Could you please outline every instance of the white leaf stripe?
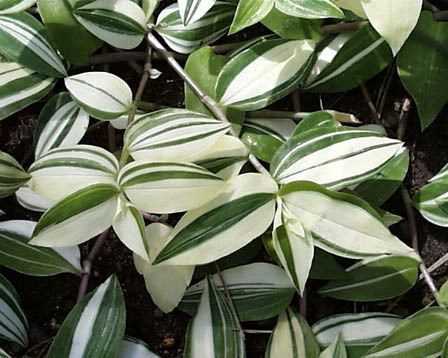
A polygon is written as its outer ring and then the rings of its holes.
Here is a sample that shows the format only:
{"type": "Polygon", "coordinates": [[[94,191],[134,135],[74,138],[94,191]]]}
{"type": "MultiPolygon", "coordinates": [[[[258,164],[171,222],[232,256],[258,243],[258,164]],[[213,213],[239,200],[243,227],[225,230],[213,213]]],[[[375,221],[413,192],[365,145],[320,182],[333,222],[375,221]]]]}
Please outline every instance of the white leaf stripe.
{"type": "MultiPolygon", "coordinates": [[[[67,75],[66,69],[62,61],[53,48],[47,38],[41,34],[43,27],[40,23],[33,19],[31,15],[23,13],[17,15],[7,15],[0,16],[0,31],[9,36],[14,42],[17,41],[25,48],[36,56],[39,60],[43,62],[54,70],[46,70],[42,73],[49,75],[49,76],[54,75],[58,77],[62,77],[67,75]]],[[[3,53],[8,57],[7,49],[5,49],[6,53],[3,53]]]]}
{"type": "Polygon", "coordinates": [[[336,18],[344,18],[344,13],[330,0],[310,0],[312,1],[302,0],[299,1],[295,0],[278,0],[275,4],[276,8],[282,12],[291,16],[294,16],[302,18],[315,19],[331,17],[336,18]]]}
{"type": "Polygon", "coordinates": [[[5,1],[0,1],[0,15],[5,14],[9,14],[18,12],[26,10],[36,4],[36,0],[7,0],[5,1]]]}
{"type": "Polygon", "coordinates": [[[28,327],[28,322],[19,303],[19,298],[17,293],[14,288],[5,277],[0,274],[0,338],[16,343],[23,347],[26,347],[28,343],[27,331],[28,327]]]}
{"type": "Polygon", "coordinates": [[[81,85],[80,87],[85,89],[82,90],[88,91],[88,90],[96,92],[98,92],[103,95],[107,97],[113,102],[115,102],[118,106],[122,106],[125,107],[129,104],[123,101],[119,98],[106,90],[95,85],[85,80],[78,78],[70,77],[70,81],[77,83],[81,85]]]}
{"type": "Polygon", "coordinates": [[[196,21],[203,17],[210,9],[215,4],[216,0],[179,0],[178,3],[180,14],[184,24],[187,25],[196,21]]]}

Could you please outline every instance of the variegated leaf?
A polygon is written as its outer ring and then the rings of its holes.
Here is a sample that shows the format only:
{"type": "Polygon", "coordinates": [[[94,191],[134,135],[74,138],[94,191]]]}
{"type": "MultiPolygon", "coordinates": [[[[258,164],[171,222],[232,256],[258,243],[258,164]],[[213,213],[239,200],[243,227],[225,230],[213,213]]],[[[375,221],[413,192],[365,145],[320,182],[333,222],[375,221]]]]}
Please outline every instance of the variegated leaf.
{"type": "Polygon", "coordinates": [[[301,18],[315,19],[326,18],[344,18],[344,13],[330,0],[276,0],[275,5],[277,9],[286,14],[301,18]]]}
{"type": "Polygon", "coordinates": [[[430,307],[419,312],[400,323],[388,336],[367,352],[364,358],[376,358],[381,357],[394,358],[409,357],[407,358],[438,357],[442,353],[444,343],[448,336],[448,311],[440,307],[430,307]]]}
{"type": "Polygon", "coordinates": [[[217,0],[178,0],[179,12],[184,25],[186,26],[195,22],[201,19],[215,4],[217,0]]]}
{"type": "Polygon", "coordinates": [[[270,338],[266,351],[265,358],[279,358],[277,357],[291,358],[300,357],[315,358],[319,358],[320,349],[312,331],[305,319],[292,309],[288,307],[279,317],[276,325],[270,338]]]}
{"type": "Polygon", "coordinates": [[[121,345],[124,334],[126,321],[126,314],[123,294],[117,278],[113,276],[108,279],[95,290],[83,298],[71,311],[63,323],[51,346],[47,356],[48,358],[75,357],[79,358],[96,357],[113,357],[117,355],[121,345]]]}
{"type": "Polygon", "coordinates": [[[126,130],[124,140],[125,144],[125,148],[134,159],[139,160],[168,161],[194,161],[199,157],[218,141],[229,129],[229,125],[209,117],[202,114],[180,109],[167,109],[154,112],[136,119],[126,130]]]}
{"type": "Polygon", "coordinates": [[[217,98],[222,105],[229,106],[246,111],[263,108],[290,93],[305,78],[312,63],[312,54],[314,50],[314,42],[310,40],[300,40],[292,41],[280,39],[260,38],[249,46],[236,53],[223,68],[218,77],[216,88],[217,98]]]}
{"type": "Polygon", "coordinates": [[[0,274],[0,339],[15,343],[22,347],[26,347],[28,344],[28,336],[27,332],[28,328],[28,321],[20,305],[20,299],[14,287],[4,276],[0,274]]]}
{"type": "Polygon", "coordinates": [[[0,62],[0,120],[4,119],[34,103],[46,96],[50,91],[54,84],[54,79],[49,78],[45,75],[39,74],[32,70],[28,69],[17,63],[11,62],[0,62]]]}
{"type": "Polygon", "coordinates": [[[111,226],[117,209],[118,189],[116,186],[109,184],[96,184],[80,190],[68,196],[49,209],[40,219],[34,231],[30,244],[39,246],[50,247],[60,247],[73,246],[86,241],[103,232],[111,226]]]}
{"type": "Polygon", "coordinates": [[[67,93],[60,93],[49,100],[42,110],[39,116],[39,124],[35,135],[36,139],[35,158],[37,159],[50,150],[54,148],[69,147],[78,144],[86,132],[89,124],[89,116],[77,103],[72,100],[71,96],[67,93]]]}
{"type": "Polygon", "coordinates": [[[78,145],[73,147],[52,149],[31,165],[29,172],[32,177],[30,184],[32,190],[48,199],[55,201],[59,200],[72,193],[89,185],[102,183],[107,184],[114,184],[118,175],[119,165],[117,160],[113,154],[100,147],[85,145],[78,145]]]}
{"type": "Polygon", "coordinates": [[[95,118],[101,120],[108,120],[115,119],[128,112],[132,105],[132,91],[124,80],[108,72],[88,72],[65,78],[65,85],[72,96],[86,112],[95,118]]]}
{"type": "Polygon", "coordinates": [[[13,194],[15,192],[22,186],[29,181],[30,177],[24,170],[22,167],[13,157],[6,153],[0,151],[0,198],[6,197],[13,194]]]}
{"type": "Polygon", "coordinates": [[[152,263],[160,251],[166,243],[173,228],[160,223],[155,223],[146,227],[146,237],[145,235],[146,244],[150,249],[149,253],[150,257],[146,261],[134,253],[134,262],[137,270],[144,278],[146,287],[153,301],[162,311],[166,313],[170,312],[176,308],[184,295],[186,290],[192,279],[194,270],[194,266],[182,266],[152,265],[152,263]],[[166,284],[169,280],[169,285],[166,284]]]}
{"type": "Polygon", "coordinates": [[[143,342],[137,339],[129,337],[126,337],[121,344],[120,352],[117,358],[161,358],[159,356],[149,350],[148,346],[143,342]]]}
{"type": "Polygon", "coordinates": [[[40,212],[44,212],[50,208],[54,203],[40,195],[30,189],[29,185],[26,185],[19,188],[19,190],[15,193],[17,202],[24,208],[31,211],[40,212]]]}
{"type": "Polygon", "coordinates": [[[362,18],[367,18],[361,3],[361,0],[334,0],[334,3],[341,8],[349,10],[359,17],[362,18]]]}
{"type": "Polygon", "coordinates": [[[238,321],[238,317],[222,291],[217,289],[215,282],[208,277],[202,295],[200,304],[197,312],[187,331],[184,358],[213,358],[217,357],[230,358],[244,358],[246,355],[245,351],[244,334],[241,329],[238,321]]]}
{"type": "Polygon", "coordinates": [[[333,189],[340,189],[353,184],[359,183],[372,176],[382,169],[384,165],[402,150],[403,142],[383,136],[374,131],[346,128],[335,129],[331,128],[323,128],[305,132],[293,137],[282,146],[276,154],[271,163],[271,173],[279,183],[285,184],[301,180],[314,182],[333,189]]]}
{"type": "Polygon", "coordinates": [[[320,354],[319,358],[348,358],[347,351],[344,343],[340,334],[335,341],[320,354]]]}
{"type": "Polygon", "coordinates": [[[377,212],[364,201],[353,195],[349,194],[330,191],[316,184],[309,182],[296,182],[285,186],[280,190],[280,195],[284,204],[292,214],[298,218],[307,230],[313,234],[315,246],[336,255],[349,258],[363,258],[387,254],[395,254],[416,257],[415,252],[391,233],[383,223],[377,212]]]}
{"type": "Polygon", "coordinates": [[[274,7],[275,1],[273,0],[240,0],[230,29],[229,34],[233,34],[238,32],[245,28],[246,28],[257,23],[267,16],[274,7]]]}
{"type": "Polygon", "coordinates": [[[265,232],[272,222],[274,216],[275,202],[275,195],[278,189],[276,184],[270,177],[260,174],[249,173],[231,179],[225,189],[217,198],[203,206],[184,215],[174,229],[170,236],[169,241],[156,258],[155,263],[161,263],[175,265],[198,265],[210,263],[228,255],[240,249],[265,232]]]}
{"type": "Polygon", "coordinates": [[[24,66],[41,74],[53,77],[65,77],[67,74],[65,67],[61,59],[55,51],[46,35],[44,26],[31,15],[25,12],[8,15],[0,15],[0,54],[10,61],[16,62],[24,66]]]}
{"type": "Polygon", "coordinates": [[[175,51],[181,53],[186,54],[190,53],[206,44],[210,44],[226,34],[230,27],[236,6],[232,1],[222,1],[218,0],[212,8],[199,20],[191,24],[185,26],[182,21],[179,11],[179,7],[177,3],[171,5],[162,10],[157,19],[155,30],[160,34],[170,48],[175,51]]]}
{"type": "Polygon", "coordinates": [[[78,246],[55,249],[43,248],[33,246],[28,243],[31,238],[36,223],[31,221],[14,220],[8,221],[0,222],[0,266],[4,266],[21,273],[34,276],[50,276],[62,273],[70,273],[79,274],[82,270],[80,262],[80,252],[78,246]]]}
{"type": "Polygon", "coordinates": [[[136,47],[142,42],[146,29],[146,17],[142,8],[132,1],[128,0],[94,0],[84,5],[82,3],[74,8],[74,14],[77,20],[89,31],[97,37],[109,44],[115,47],[123,49],[131,49],[136,47]]]}
{"type": "MultiPolygon", "coordinates": [[[[293,285],[283,270],[277,266],[266,263],[254,263],[225,270],[221,273],[241,321],[255,321],[268,319],[276,316],[286,309],[294,296],[295,290],[293,285]]],[[[192,286],[187,290],[179,308],[184,311],[192,315],[196,312],[206,280],[203,280],[192,286]]],[[[224,287],[218,273],[212,277],[219,290],[224,291],[224,287]]]]}
{"type": "Polygon", "coordinates": [[[372,347],[385,337],[401,322],[401,318],[395,315],[383,313],[360,313],[356,314],[341,314],[330,316],[319,321],[312,326],[313,331],[320,345],[324,347],[330,346],[339,336],[343,339],[348,351],[350,357],[361,357],[372,347]]]}
{"type": "Polygon", "coordinates": [[[181,212],[198,208],[215,198],[225,189],[226,185],[223,179],[209,171],[199,166],[193,164],[178,162],[166,162],[138,161],[129,164],[122,169],[118,181],[120,186],[132,203],[136,205],[139,209],[149,212],[159,214],[181,212]]]}
{"type": "Polygon", "coordinates": [[[28,9],[36,4],[36,0],[0,0],[0,15],[20,12],[28,9]]]}

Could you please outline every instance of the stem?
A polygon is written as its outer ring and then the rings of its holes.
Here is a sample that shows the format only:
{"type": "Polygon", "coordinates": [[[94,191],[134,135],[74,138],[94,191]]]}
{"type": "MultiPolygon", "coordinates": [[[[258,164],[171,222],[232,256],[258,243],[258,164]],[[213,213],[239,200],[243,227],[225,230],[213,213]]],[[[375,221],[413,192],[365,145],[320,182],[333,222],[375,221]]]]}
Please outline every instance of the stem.
{"type": "Polygon", "coordinates": [[[379,118],[380,117],[371,97],[369,92],[365,84],[361,84],[361,89],[366,102],[372,114],[372,118],[374,122],[378,124],[380,123],[379,118]]]}
{"type": "Polygon", "coordinates": [[[254,330],[246,329],[245,328],[244,333],[249,334],[272,334],[272,330],[254,330]]]}
{"type": "MultiPolygon", "coordinates": [[[[211,111],[215,118],[224,122],[230,123],[222,108],[212,97],[208,96],[186,72],[174,57],[172,53],[168,51],[152,33],[148,33],[147,37],[149,44],[164,57],[167,62],[173,69],[185,82],[192,90],[204,105],[211,111]]],[[[270,176],[269,172],[264,167],[254,155],[250,154],[249,156],[249,160],[256,170],[261,173],[270,176]]],[[[237,134],[231,126],[230,130],[233,136],[238,137],[237,134]]]]}
{"type": "Polygon", "coordinates": [[[439,21],[448,21],[448,11],[446,10],[444,11],[442,11],[434,12],[433,15],[434,20],[439,21]]]}
{"type": "Polygon", "coordinates": [[[98,237],[87,258],[83,263],[83,271],[81,275],[81,280],[78,292],[77,302],[79,302],[85,295],[87,291],[88,286],[90,277],[92,270],[93,264],[98,254],[106,240],[109,236],[110,228],[98,236],[98,237]]]}
{"type": "Polygon", "coordinates": [[[349,32],[353,32],[358,30],[363,26],[369,22],[366,21],[360,21],[356,22],[342,22],[335,24],[325,25],[321,27],[321,32],[324,34],[331,34],[349,32]]]}

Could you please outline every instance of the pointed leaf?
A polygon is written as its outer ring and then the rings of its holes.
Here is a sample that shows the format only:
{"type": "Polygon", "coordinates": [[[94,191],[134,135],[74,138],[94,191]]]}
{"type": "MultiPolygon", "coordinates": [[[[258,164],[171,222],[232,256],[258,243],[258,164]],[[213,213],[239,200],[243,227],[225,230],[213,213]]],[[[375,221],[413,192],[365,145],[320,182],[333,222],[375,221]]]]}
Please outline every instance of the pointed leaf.
{"type": "Polygon", "coordinates": [[[344,343],[340,335],[339,335],[336,341],[334,342],[320,354],[319,358],[347,358],[347,351],[344,343]]]}
{"type": "Polygon", "coordinates": [[[216,2],[216,0],[179,0],[178,3],[180,15],[182,19],[184,25],[188,25],[193,23],[201,19],[213,6],[216,2]]]}
{"type": "Polygon", "coordinates": [[[30,177],[24,170],[22,167],[13,157],[6,153],[0,151],[0,198],[6,197],[13,194],[15,192],[24,184],[29,181],[30,177]]]}
{"type": "Polygon", "coordinates": [[[343,18],[344,16],[343,12],[330,0],[277,0],[275,4],[276,8],[285,13],[291,15],[302,18],[314,19],[325,18],[343,18]]]}
{"type": "Polygon", "coordinates": [[[238,4],[237,10],[230,29],[229,34],[233,34],[238,32],[245,28],[246,28],[257,23],[267,16],[269,12],[273,9],[275,1],[273,0],[240,0],[238,4]]]}

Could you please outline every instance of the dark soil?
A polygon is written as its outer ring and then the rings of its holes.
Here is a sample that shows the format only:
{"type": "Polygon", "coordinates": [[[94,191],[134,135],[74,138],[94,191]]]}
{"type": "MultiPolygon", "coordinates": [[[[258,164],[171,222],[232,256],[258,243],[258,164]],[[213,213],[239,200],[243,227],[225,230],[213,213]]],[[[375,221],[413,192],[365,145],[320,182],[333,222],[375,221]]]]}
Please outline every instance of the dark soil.
{"type": "MultiPolygon", "coordinates": [[[[118,276],[125,295],[127,308],[127,334],[141,339],[163,357],[181,357],[185,330],[189,317],[179,311],[166,315],[156,308],[145,289],[143,280],[134,269],[131,253],[115,237],[111,236],[97,258],[89,288],[94,289],[113,272],[118,276]]],[[[16,357],[42,357],[51,339],[75,303],[80,279],[70,275],[63,275],[47,278],[37,278],[21,275],[5,269],[0,269],[14,284],[22,298],[23,306],[31,325],[31,345],[27,352],[19,352],[16,357]]],[[[416,113],[413,109],[408,118],[407,140],[412,153],[412,164],[407,183],[412,192],[418,189],[448,161],[448,125],[445,120],[448,111],[444,111],[429,129],[420,135],[416,113]]],[[[359,311],[390,310],[398,314],[407,315],[419,309],[430,299],[425,286],[419,283],[414,289],[396,302],[390,301],[372,304],[352,304],[323,298],[311,292],[308,298],[308,317],[311,322],[334,313],[359,311]]],[[[39,112],[44,102],[43,101],[0,123],[0,149],[11,154],[26,166],[30,164],[32,157],[33,132],[39,112]]],[[[357,89],[344,94],[318,95],[302,94],[302,111],[320,110],[320,100],[326,109],[334,109],[353,113],[365,123],[370,123],[372,117],[361,91],[357,89]]],[[[165,64],[157,62],[155,66],[164,73],[160,78],[151,82],[144,96],[145,100],[168,106],[179,107],[183,106],[183,83],[165,64]]],[[[428,266],[448,252],[448,242],[445,231],[419,218],[421,254],[428,266]]],[[[393,134],[396,130],[399,114],[397,109],[407,95],[395,77],[387,98],[383,119],[386,127],[393,134]]],[[[7,213],[5,219],[39,219],[35,214],[24,210],[11,198],[0,201],[0,208],[7,213]]],[[[247,335],[248,354],[250,358],[263,358],[268,335],[247,335]]],[[[82,142],[109,147],[107,124],[100,124],[90,131],[82,142]]],[[[111,71],[120,75],[136,89],[138,76],[125,64],[111,66],[111,71]]],[[[366,84],[374,100],[386,75],[386,71],[366,84]]],[[[397,214],[404,216],[400,195],[396,194],[387,205],[387,209],[397,214]]],[[[447,278],[448,270],[446,265],[435,273],[434,277],[440,285],[447,278]]],[[[270,329],[275,323],[271,321],[248,324],[251,329],[270,329]]],[[[403,240],[407,241],[409,236],[405,222],[394,228],[403,240]]],[[[275,108],[292,110],[291,99],[285,99],[276,104],[275,108]]],[[[82,245],[82,254],[86,254],[92,245],[92,241],[82,245]]],[[[119,149],[121,133],[116,132],[116,144],[119,149]]],[[[319,282],[313,282],[311,286],[319,286],[319,282]]]]}

